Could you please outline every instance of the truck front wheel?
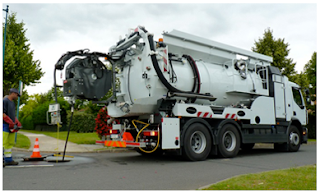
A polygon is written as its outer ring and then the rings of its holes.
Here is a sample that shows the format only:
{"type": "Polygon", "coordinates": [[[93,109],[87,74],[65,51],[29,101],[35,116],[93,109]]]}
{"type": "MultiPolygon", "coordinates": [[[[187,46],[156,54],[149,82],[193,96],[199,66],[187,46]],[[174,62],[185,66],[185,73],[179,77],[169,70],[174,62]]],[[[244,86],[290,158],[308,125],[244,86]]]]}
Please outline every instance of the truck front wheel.
{"type": "Polygon", "coordinates": [[[218,147],[220,155],[225,158],[229,158],[234,157],[238,154],[240,147],[240,136],[238,131],[234,125],[230,124],[225,124],[221,129],[219,133],[218,140],[219,140],[218,147]]]}
{"type": "Polygon", "coordinates": [[[274,145],[274,149],[277,151],[294,152],[298,151],[300,147],[301,141],[301,137],[300,133],[298,129],[295,125],[291,125],[289,129],[288,136],[287,135],[289,143],[275,143],[274,145]]]}
{"type": "Polygon", "coordinates": [[[200,161],[205,160],[208,156],[211,150],[212,143],[211,136],[207,128],[202,124],[198,123],[194,123],[188,127],[184,137],[183,156],[187,159],[193,161],[200,161]]]}
{"type": "Polygon", "coordinates": [[[291,125],[289,131],[289,137],[288,135],[289,139],[289,152],[295,152],[299,150],[301,141],[300,133],[297,127],[293,125],[291,125]]]}

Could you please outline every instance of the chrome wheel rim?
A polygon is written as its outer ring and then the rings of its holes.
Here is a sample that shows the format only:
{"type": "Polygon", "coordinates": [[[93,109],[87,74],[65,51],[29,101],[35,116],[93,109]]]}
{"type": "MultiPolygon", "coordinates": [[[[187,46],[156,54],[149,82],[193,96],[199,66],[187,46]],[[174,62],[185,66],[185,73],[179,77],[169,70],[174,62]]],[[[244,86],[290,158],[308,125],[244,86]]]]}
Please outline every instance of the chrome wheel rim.
{"type": "Polygon", "coordinates": [[[205,150],[206,146],[206,138],[204,134],[203,133],[199,131],[195,131],[191,136],[190,141],[192,151],[198,154],[202,153],[205,150]]]}
{"type": "Polygon", "coordinates": [[[224,146],[226,150],[230,152],[234,150],[236,146],[236,137],[234,133],[230,131],[226,131],[228,132],[225,132],[222,139],[223,143],[224,146]]]}
{"type": "Polygon", "coordinates": [[[292,132],[290,135],[290,143],[294,145],[299,145],[299,140],[300,142],[299,135],[296,133],[292,132]]]}

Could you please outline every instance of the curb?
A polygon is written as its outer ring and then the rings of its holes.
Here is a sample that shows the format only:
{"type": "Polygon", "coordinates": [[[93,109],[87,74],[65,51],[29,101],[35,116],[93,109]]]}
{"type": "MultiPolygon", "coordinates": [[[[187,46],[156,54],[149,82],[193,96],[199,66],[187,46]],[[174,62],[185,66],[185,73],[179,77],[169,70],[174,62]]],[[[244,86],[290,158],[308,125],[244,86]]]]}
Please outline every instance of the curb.
{"type": "MultiPolygon", "coordinates": [[[[258,172],[253,173],[241,174],[230,177],[216,182],[208,185],[203,186],[195,190],[202,190],[206,188],[208,188],[213,185],[216,184],[220,183],[221,182],[227,181],[227,180],[241,176],[243,176],[253,174],[258,174],[266,172],[270,172],[280,170],[287,170],[291,168],[298,168],[306,166],[307,166],[311,165],[309,163],[308,165],[304,165],[295,167],[292,167],[280,169],[269,170],[258,172]]],[[[227,190],[230,191],[236,191],[234,190],[227,190]]],[[[311,164],[312,165],[313,165],[315,164],[311,164]]],[[[213,191],[215,190],[210,190],[213,191]]]]}

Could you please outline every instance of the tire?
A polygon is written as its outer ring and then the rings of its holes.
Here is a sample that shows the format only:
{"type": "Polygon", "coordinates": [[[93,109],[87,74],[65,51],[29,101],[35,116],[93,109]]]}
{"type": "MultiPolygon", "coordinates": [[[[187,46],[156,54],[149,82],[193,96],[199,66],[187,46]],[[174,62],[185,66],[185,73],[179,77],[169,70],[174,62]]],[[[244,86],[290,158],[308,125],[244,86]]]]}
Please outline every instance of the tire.
{"type": "Polygon", "coordinates": [[[193,161],[201,161],[205,160],[208,156],[211,150],[212,145],[212,141],[210,133],[206,127],[202,124],[198,123],[194,123],[188,127],[184,136],[183,156],[188,160],[193,161]]]}
{"type": "Polygon", "coordinates": [[[288,151],[291,152],[297,152],[299,150],[301,142],[301,137],[300,133],[298,129],[295,125],[291,125],[289,129],[289,140],[288,151]]]}
{"type": "Polygon", "coordinates": [[[230,124],[225,124],[221,129],[219,133],[218,140],[219,140],[218,145],[219,154],[224,158],[230,158],[234,157],[238,154],[240,147],[240,136],[238,131],[234,125],[230,124]]]}
{"type": "Polygon", "coordinates": [[[240,146],[242,150],[252,150],[255,144],[256,143],[250,143],[246,144],[241,144],[241,146],[240,146]]]}
{"type": "Polygon", "coordinates": [[[289,145],[288,143],[276,143],[274,144],[274,148],[276,151],[293,152],[297,152],[300,148],[301,141],[301,137],[300,133],[298,129],[295,125],[291,125],[289,129],[288,136],[289,145]]]}

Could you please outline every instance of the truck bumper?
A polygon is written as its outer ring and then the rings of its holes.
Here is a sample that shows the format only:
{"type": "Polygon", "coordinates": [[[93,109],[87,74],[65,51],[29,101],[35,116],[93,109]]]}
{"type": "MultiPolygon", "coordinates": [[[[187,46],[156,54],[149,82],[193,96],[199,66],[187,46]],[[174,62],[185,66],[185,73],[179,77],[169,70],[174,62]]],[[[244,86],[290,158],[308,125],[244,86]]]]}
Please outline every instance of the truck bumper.
{"type": "Polygon", "coordinates": [[[140,142],[126,141],[122,141],[110,140],[106,140],[105,142],[105,146],[110,147],[118,147],[122,148],[131,147],[146,147],[146,144],[144,142],[140,142]]]}
{"type": "Polygon", "coordinates": [[[303,143],[307,144],[308,138],[308,129],[306,127],[302,127],[302,132],[303,136],[302,134],[302,139],[301,143],[303,143]]]}

